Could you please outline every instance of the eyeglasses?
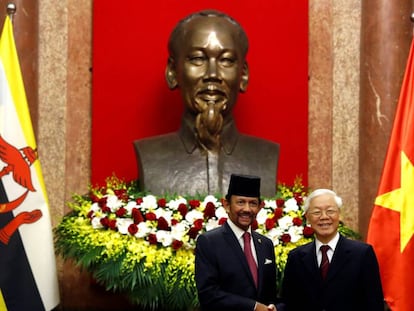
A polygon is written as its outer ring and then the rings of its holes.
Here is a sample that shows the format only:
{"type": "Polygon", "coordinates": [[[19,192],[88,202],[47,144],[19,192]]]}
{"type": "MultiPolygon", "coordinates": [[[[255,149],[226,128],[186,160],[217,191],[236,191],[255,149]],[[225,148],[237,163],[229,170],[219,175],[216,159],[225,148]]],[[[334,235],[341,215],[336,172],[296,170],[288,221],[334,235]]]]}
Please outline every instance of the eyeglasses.
{"type": "Polygon", "coordinates": [[[312,216],[312,217],[317,218],[321,217],[323,213],[330,217],[337,215],[339,213],[339,209],[335,209],[331,208],[324,211],[322,210],[315,210],[308,213],[312,216]]]}

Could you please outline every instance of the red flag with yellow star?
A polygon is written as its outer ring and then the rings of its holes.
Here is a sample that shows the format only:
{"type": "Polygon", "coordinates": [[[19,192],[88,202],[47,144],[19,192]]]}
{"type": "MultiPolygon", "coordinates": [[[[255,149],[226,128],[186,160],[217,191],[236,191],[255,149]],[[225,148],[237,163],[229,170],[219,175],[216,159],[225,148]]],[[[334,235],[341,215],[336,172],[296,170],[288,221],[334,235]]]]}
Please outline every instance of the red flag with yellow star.
{"type": "Polygon", "coordinates": [[[385,299],[392,311],[412,311],[414,306],[414,240],[413,236],[414,232],[414,63],[414,40],[411,46],[401,90],[393,127],[378,191],[368,230],[367,242],[373,245],[379,261],[381,276],[385,299]]]}

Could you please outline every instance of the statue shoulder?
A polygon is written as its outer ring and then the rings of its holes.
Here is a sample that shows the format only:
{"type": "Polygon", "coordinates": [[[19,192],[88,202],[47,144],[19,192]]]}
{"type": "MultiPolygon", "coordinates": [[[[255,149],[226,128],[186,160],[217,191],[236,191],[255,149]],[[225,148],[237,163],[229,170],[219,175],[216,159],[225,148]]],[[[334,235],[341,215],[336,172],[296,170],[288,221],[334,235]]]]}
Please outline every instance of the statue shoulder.
{"type": "Polygon", "coordinates": [[[240,134],[239,141],[240,144],[251,148],[255,148],[262,151],[265,150],[269,152],[276,153],[278,154],[279,152],[280,147],[279,143],[272,141],[259,137],[254,136],[245,134],[240,134]]]}

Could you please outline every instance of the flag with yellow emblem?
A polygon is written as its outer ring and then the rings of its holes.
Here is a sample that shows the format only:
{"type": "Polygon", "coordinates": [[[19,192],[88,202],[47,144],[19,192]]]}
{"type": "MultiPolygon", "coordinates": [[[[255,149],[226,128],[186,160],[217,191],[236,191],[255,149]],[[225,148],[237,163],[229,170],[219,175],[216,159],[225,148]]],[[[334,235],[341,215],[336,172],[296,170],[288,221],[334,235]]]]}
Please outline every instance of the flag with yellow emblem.
{"type": "Polygon", "coordinates": [[[379,261],[382,283],[386,302],[393,311],[411,311],[414,307],[414,240],[413,236],[414,232],[414,63],[414,41],[412,41],[395,117],[392,131],[377,195],[368,230],[367,242],[373,245],[379,261]]]}
{"type": "Polygon", "coordinates": [[[12,23],[7,15],[0,39],[0,311],[52,310],[59,304],[59,297],[56,266],[53,245],[52,229],[47,198],[40,167],[35,140],[14,40],[12,23]]]}

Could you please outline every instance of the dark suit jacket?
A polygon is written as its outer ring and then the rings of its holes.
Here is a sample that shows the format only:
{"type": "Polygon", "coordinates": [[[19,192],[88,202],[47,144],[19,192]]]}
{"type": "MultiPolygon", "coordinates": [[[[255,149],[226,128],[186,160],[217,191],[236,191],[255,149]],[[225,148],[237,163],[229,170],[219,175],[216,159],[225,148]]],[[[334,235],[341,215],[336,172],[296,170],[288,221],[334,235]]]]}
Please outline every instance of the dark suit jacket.
{"type": "Polygon", "coordinates": [[[318,310],[335,311],[384,311],[383,296],[378,264],[373,248],[367,244],[340,236],[339,240],[332,258],[326,280],[322,280],[317,264],[315,242],[296,248],[290,252],[285,270],[282,292],[283,298],[287,305],[287,311],[314,311],[318,310]]]}
{"type": "Polygon", "coordinates": [[[256,300],[265,304],[276,303],[276,273],[275,256],[273,244],[271,240],[255,232],[252,235],[256,251],[258,264],[258,280],[259,284],[257,290],[256,288],[245,257],[242,249],[235,235],[228,224],[226,223],[220,227],[207,232],[198,237],[195,256],[195,276],[199,299],[202,311],[219,311],[223,310],[246,311],[253,311],[256,300]]]}

